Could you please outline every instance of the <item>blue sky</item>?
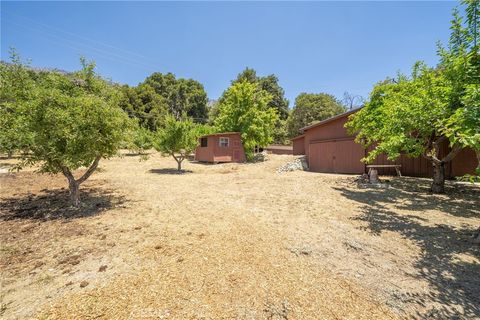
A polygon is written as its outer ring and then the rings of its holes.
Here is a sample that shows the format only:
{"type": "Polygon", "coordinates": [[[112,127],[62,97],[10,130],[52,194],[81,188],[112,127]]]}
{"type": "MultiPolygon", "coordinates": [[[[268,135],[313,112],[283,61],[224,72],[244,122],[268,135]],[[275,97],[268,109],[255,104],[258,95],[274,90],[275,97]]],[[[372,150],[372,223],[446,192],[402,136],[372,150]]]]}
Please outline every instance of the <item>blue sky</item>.
{"type": "Polygon", "coordinates": [[[116,82],[136,85],[153,72],[173,72],[176,76],[196,79],[204,85],[209,97],[215,99],[226,89],[233,78],[247,66],[256,69],[259,75],[277,74],[292,108],[295,97],[302,92],[327,92],[341,98],[344,91],[367,96],[374,84],[388,76],[394,76],[397,71],[408,72],[415,60],[423,60],[432,65],[436,63],[436,41],[448,41],[451,11],[457,2],[174,2],[9,2],[1,1],[1,59],[8,58],[8,48],[14,46],[23,57],[31,59],[35,67],[54,67],[70,71],[79,69],[79,57],[83,55],[96,61],[99,73],[116,82]]]}

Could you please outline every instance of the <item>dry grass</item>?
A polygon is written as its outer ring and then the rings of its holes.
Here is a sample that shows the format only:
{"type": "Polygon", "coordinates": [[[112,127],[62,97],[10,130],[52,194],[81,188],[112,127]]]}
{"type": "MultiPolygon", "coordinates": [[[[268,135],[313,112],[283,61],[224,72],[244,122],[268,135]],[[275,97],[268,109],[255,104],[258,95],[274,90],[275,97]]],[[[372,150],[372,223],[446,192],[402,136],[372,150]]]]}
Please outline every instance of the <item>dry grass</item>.
{"type": "Polygon", "coordinates": [[[115,158],[101,163],[102,170],[83,186],[85,207],[80,210],[64,209],[65,182],[62,176],[39,176],[28,172],[11,175],[0,174],[1,192],[0,222],[2,247],[1,251],[3,316],[8,319],[31,316],[51,319],[84,318],[251,319],[378,319],[402,317],[480,317],[479,248],[469,242],[470,235],[480,223],[478,188],[466,185],[443,196],[433,196],[426,193],[427,180],[406,178],[393,181],[390,190],[358,189],[349,177],[302,172],[276,174],[274,170],[293,157],[275,156],[265,163],[208,165],[186,162],[184,174],[174,174],[175,161],[155,155],[140,163],[137,157],[115,158]]]}

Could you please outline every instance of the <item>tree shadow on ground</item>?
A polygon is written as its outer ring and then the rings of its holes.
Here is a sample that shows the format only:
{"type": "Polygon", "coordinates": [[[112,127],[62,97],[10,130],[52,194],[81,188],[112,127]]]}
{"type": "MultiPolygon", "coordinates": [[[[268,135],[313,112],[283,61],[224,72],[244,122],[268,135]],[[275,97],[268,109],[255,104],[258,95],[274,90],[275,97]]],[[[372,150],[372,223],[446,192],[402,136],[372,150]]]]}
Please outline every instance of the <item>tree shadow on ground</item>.
{"type": "Polygon", "coordinates": [[[180,170],[168,168],[164,168],[160,169],[150,169],[149,171],[150,173],[161,174],[180,175],[189,173],[193,173],[193,171],[189,170],[180,170]]]}
{"type": "Polygon", "coordinates": [[[122,154],[122,156],[129,157],[147,157],[152,154],[148,152],[138,153],[140,152],[128,152],[130,153],[126,153],[122,154]]]}
{"type": "Polygon", "coordinates": [[[480,246],[472,242],[472,238],[478,226],[474,227],[468,224],[459,225],[445,224],[428,224],[428,219],[417,215],[409,214],[400,214],[391,209],[409,210],[419,212],[427,210],[438,210],[448,215],[467,218],[480,218],[480,191],[478,187],[467,185],[459,185],[449,184],[446,194],[437,196],[428,193],[430,181],[426,180],[402,178],[392,181],[390,189],[382,189],[334,188],[341,192],[343,196],[362,204],[362,213],[353,219],[363,221],[367,223],[366,229],[375,234],[381,234],[383,230],[396,232],[411,240],[420,247],[422,253],[413,266],[419,271],[412,276],[428,281],[432,289],[424,293],[409,293],[397,298],[423,306],[434,303],[438,306],[425,311],[419,311],[417,316],[421,318],[450,319],[480,318],[480,265],[478,261],[480,257],[480,246]]]}
{"type": "Polygon", "coordinates": [[[15,219],[38,220],[43,221],[61,219],[72,219],[88,217],[97,215],[106,210],[123,205],[126,201],[125,197],[114,194],[110,191],[96,188],[81,188],[81,206],[77,208],[71,206],[68,189],[63,189],[46,190],[42,190],[43,194],[35,195],[31,194],[12,197],[0,200],[0,221],[15,220],[15,219]]]}
{"type": "Polygon", "coordinates": [[[215,166],[219,164],[220,163],[209,162],[193,160],[189,160],[189,164],[190,163],[194,165],[212,166],[215,166]]]}

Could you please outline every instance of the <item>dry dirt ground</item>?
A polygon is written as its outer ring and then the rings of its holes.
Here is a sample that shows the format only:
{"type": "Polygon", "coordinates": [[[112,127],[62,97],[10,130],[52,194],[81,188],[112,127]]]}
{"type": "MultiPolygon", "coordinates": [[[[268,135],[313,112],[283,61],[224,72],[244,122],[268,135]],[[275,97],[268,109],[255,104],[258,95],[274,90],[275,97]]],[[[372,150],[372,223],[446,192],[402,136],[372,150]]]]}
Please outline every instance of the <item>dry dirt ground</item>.
{"type": "MultiPolygon", "coordinates": [[[[471,236],[480,224],[480,188],[470,185],[449,183],[447,195],[428,194],[428,179],[392,178],[389,189],[370,189],[357,186],[352,176],[323,174],[298,171],[278,174],[275,169],[294,158],[290,156],[273,156],[265,163],[207,165],[185,161],[183,174],[176,174],[174,160],[154,155],[141,163],[138,156],[126,155],[101,162],[100,170],[82,186],[84,207],[77,210],[68,208],[65,177],[40,175],[28,170],[18,173],[0,173],[1,283],[0,317],[7,319],[25,318],[58,319],[126,319],[145,318],[168,319],[311,319],[480,318],[480,247],[472,243],[471,236]]],[[[15,162],[0,160],[1,167],[15,162]]]]}

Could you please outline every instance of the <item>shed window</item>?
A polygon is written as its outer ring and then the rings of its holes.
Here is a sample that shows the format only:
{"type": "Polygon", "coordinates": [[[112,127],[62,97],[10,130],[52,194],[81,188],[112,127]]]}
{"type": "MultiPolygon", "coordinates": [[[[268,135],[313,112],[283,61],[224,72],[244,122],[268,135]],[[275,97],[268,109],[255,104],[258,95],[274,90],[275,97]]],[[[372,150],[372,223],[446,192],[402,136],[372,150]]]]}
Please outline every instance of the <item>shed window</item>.
{"type": "Polygon", "coordinates": [[[228,147],[229,145],[229,138],[225,137],[220,137],[219,142],[219,146],[222,147],[228,147]]]}
{"type": "Polygon", "coordinates": [[[207,147],[208,145],[208,138],[204,137],[205,138],[201,138],[200,141],[200,146],[203,147],[207,147]]]}

